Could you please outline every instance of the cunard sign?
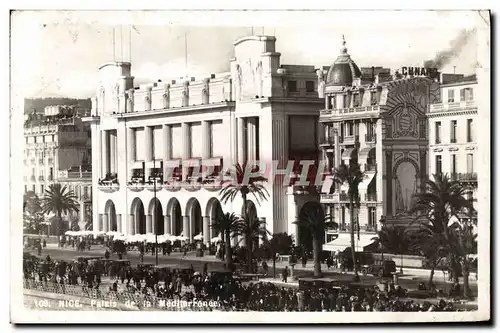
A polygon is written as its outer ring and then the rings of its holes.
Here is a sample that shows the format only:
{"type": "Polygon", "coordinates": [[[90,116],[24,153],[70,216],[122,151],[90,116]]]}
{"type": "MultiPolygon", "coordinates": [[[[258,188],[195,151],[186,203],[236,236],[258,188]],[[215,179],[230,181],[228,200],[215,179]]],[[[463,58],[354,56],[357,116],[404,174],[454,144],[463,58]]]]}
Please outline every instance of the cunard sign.
{"type": "Polygon", "coordinates": [[[415,67],[402,67],[401,70],[401,74],[404,76],[425,76],[433,78],[437,77],[438,73],[438,69],[436,68],[415,67]]]}

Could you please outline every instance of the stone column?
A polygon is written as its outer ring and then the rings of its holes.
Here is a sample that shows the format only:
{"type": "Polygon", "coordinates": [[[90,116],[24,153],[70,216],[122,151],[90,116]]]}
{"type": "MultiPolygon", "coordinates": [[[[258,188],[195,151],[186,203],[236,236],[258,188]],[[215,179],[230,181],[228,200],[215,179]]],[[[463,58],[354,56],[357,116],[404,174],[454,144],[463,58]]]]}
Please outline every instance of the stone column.
{"type": "Polygon", "coordinates": [[[237,121],[238,121],[237,139],[238,151],[238,163],[242,165],[245,162],[246,158],[246,152],[245,131],[245,119],[240,117],[237,121]]]}
{"type": "Polygon", "coordinates": [[[189,228],[189,220],[190,220],[189,216],[183,216],[183,229],[182,233],[184,237],[188,238],[190,241],[192,237],[189,228]]]}
{"type": "Polygon", "coordinates": [[[209,245],[210,241],[210,231],[209,233],[210,225],[210,217],[208,216],[204,216],[203,219],[203,240],[204,244],[205,244],[209,245]]]}
{"type": "Polygon", "coordinates": [[[104,230],[103,225],[103,221],[104,219],[103,214],[98,214],[98,230],[96,231],[102,231],[104,230]]]}
{"type": "Polygon", "coordinates": [[[248,160],[253,162],[256,161],[257,155],[257,126],[256,117],[249,117],[251,118],[247,118],[247,152],[248,160]]]}
{"type": "Polygon", "coordinates": [[[208,121],[202,121],[201,125],[202,127],[202,155],[202,159],[207,159],[211,157],[211,141],[210,122],[208,121]]]}
{"type": "MultiPolygon", "coordinates": [[[[298,224],[295,224],[295,228],[294,226],[295,232],[295,246],[299,246],[300,242],[300,229],[298,224]]],[[[300,212],[299,207],[296,203],[295,206],[295,221],[298,221],[299,219],[300,212]]]]}
{"type": "Polygon", "coordinates": [[[109,152],[108,148],[109,146],[108,135],[108,131],[104,130],[102,131],[101,132],[101,155],[102,161],[101,178],[105,178],[107,173],[109,172],[109,160],[108,156],[109,152]]]}
{"type": "Polygon", "coordinates": [[[165,215],[164,218],[164,233],[167,234],[172,234],[171,223],[171,217],[167,215],[165,215]]]}
{"type": "Polygon", "coordinates": [[[231,164],[234,165],[238,162],[237,153],[237,121],[234,112],[230,112],[230,148],[231,160],[231,164]]]}
{"type": "MultiPolygon", "coordinates": [[[[190,159],[191,155],[191,141],[190,128],[190,124],[188,123],[182,123],[182,143],[183,147],[182,154],[182,160],[186,160],[190,159]]],[[[182,177],[183,181],[185,181],[188,173],[188,168],[183,166],[182,171],[182,177]]],[[[187,237],[186,234],[185,237],[187,237]]]]}
{"type": "Polygon", "coordinates": [[[79,212],[80,218],[80,222],[85,222],[85,202],[83,201],[80,202],[79,212]]]}
{"type": "Polygon", "coordinates": [[[113,173],[117,173],[117,135],[113,132],[115,131],[110,132],[109,138],[110,154],[110,172],[113,173]]]}
{"type": "Polygon", "coordinates": [[[386,196],[383,200],[386,206],[385,213],[386,211],[387,216],[392,216],[393,214],[393,185],[392,162],[392,151],[386,151],[385,153],[386,165],[386,173],[385,177],[386,181],[386,196]]]}
{"type": "Polygon", "coordinates": [[[146,215],[146,233],[152,233],[152,215],[146,215]]]}
{"type": "Polygon", "coordinates": [[[117,227],[117,231],[121,233],[122,233],[122,216],[121,214],[117,214],[116,217],[117,227]]]}
{"type": "Polygon", "coordinates": [[[133,214],[129,214],[128,217],[128,227],[127,234],[130,235],[134,235],[136,233],[135,226],[135,215],[133,214]]]}
{"type": "Polygon", "coordinates": [[[108,232],[109,230],[109,218],[108,214],[103,214],[103,221],[102,226],[103,224],[103,229],[101,229],[105,232],[108,232]]]}
{"type": "Polygon", "coordinates": [[[130,181],[131,175],[132,177],[132,172],[131,167],[133,162],[135,162],[135,157],[136,153],[135,148],[136,150],[135,143],[135,130],[128,127],[127,132],[127,159],[126,157],[129,178],[127,181],[130,181]]]}
{"type": "Polygon", "coordinates": [[[146,163],[145,172],[145,181],[148,181],[149,179],[150,174],[151,170],[150,166],[147,165],[147,163],[152,161],[152,127],[148,126],[145,126],[144,129],[145,143],[145,147],[144,158],[146,163]]]}
{"type": "Polygon", "coordinates": [[[158,215],[154,214],[153,217],[153,233],[155,234],[159,234],[159,226],[164,224],[164,218],[163,214],[158,215]]]}
{"type": "Polygon", "coordinates": [[[167,174],[167,161],[171,160],[172,158],[172,143],[171,126],[169,125],[163,125],[163,133],[164,155],[163,166],[163,170],[164,180],[167,174]]]}
{"type": "Polygon", "coordinates": [[[139,234],[140,232],[140,223],[141,217],[139,215],[135,215],[134,222],[135,226],[134,230],[135,228],[135,234],[139,234]]]}

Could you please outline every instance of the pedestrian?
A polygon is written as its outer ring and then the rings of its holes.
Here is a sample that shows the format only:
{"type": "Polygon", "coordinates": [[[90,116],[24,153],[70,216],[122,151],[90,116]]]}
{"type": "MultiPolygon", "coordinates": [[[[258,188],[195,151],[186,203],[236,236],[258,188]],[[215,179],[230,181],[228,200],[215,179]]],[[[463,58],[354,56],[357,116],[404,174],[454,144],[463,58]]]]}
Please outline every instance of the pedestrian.
{"type": "Polygon", "coordinates": [[[183,250],[183,255],[182,259],[184,259],[187,255],[187,245],[184,245],[183,250]]]}
{"type": "Polygon", "coordinates": [[[305,268],[307,263],[307,256],[304,254],[302,257],[302,267],[305,268]]]}
{"type": "Polygon", "coordinates": [[[46,248],[47,244],[45,239],[43,239],[42,245],[43,243],[43,248],[46,248]]]}
{"type": "Polygon", "coordinates": [[[282,281],[286,283],[287,283],[287,279],[289,274],[288,267],[289,266],[285,266],[284,270],[283,268],[282,277],[282,281]]]}

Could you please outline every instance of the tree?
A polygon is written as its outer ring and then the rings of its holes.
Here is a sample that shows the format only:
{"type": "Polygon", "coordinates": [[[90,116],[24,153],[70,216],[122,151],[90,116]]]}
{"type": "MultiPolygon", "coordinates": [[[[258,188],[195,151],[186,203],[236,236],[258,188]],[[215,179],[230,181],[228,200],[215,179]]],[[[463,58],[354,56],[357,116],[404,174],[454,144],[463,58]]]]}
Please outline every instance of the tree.
{"type": "Polygon", "coordinates": [[[408,252],[408,246],[406,228],[401,226],[389,226],[383,225],[381,229],[378,232],[378,239],[381,244],[383,250],[393,254],[404,254],[408,252]]]}
{"type": "Polygon", "coordinates": [[[210,227],[217,233],[222,234],[224,245],[225,243],[226,249],[225,254],[227,267],[230,268],[232,265],[232,259],[231,236],[235,234],[238,230],[238,228],[241,218],[234,213],[224,213],[219,206],[216,216],[215,222],[210,227]]]}
{"type": "Polygon", "coordinates": [[[80,229],[79,223],[79,219],[78,215],[75,214],[70,217],[70,230],[73,231],[79,231],[80,229]]]}
{"type": "MultiPolygon", "coordinates": [[[[251,193],[258,203],[262,200],[267,200],[269,194],[263,183],[267,182],[267,178],[260,174],[250,177],[247,181],[245,178],[245,173],[250,171],[253,173],[258,173],[258,168],[254,166],[251,166],[246,163],[242,165],[238,163],[234,167],[229,173],[233,179],[222,187],[219,193],[222,203],[233,202],[239,194],[243,200],[242,219],[245,220],[247,213],[247,197],[251,193]]],[[[248,258],[252,256],[251,250],[252,246],[248,246],[248,258]]]]}
{"type": "Polygon", "coordinates": [[[58,182],[49,186],[42,201],[42,213],[47,214],[54,213],[58,221],[57,224],[58,227],[57,234],[60,235],[62,234],[63,226],[62,214],[69,214],[74,212],[78,212],[79,207],[76,201],[76,197],[73,192],[67,189],[66,185],[62,186],[58,182]]]}
{"type": "Polygon", "coordinates": [[[290,254],[292,248],[294,243],[293,238],[289,235],[284,232],[280,233],[273,234],[271,240],[266,242],[268,246],[273,263],[273,277],[276,277],[276,254],[286,255],[290,254]]]}
{"type": "MultiPolygon", "coordinates": [[[[449,224],[451,217],[458,218],[458,214],[465,211],[472,212],[474,209],[471,202],[465,198],[467,190],[460,182],[451,180],[447,174],[433,174],[434,180],[427,180],[425,192],[417,193],[414,198],[414,203],[411,212],[418,213],[416,220],[413,224],[417,224],[419,232],[423,241],[427,242],[422,246],[429,251],[425,254],[430,256],[428,259],[439,261],[444,255],[457,253],[457,240],[452,233],[454,228],[450,228],[449,224]],[[429,248],[434,245],[435,249],[429,248]]],[[[432,267],[429,285],[431,285],[434,272],[434,267],[432,267]]]]}
{"type": "Polygon", "coordinates": [[[39,197],[32,191],[26,192],[23,197],[23,206],[24,212],[23,216],[24,232],[27,233],[39,233],[40,230],[44,221],[44,217],[42,213],[41,203],[39,197]]]}
{"type": "Polygon", "coordinates": [[[473,261],[470,254],[477,252],[477,244],[476,240],[477,236],[476,227],[472,221],[473,220],[460,220],[452,218],[448,225],[451,230],[451,235],[454,239],[454,243],[458,245],[455,249],[456,256],[462,269],[463,282],[464,286],[463,290],[464,294],[464,297],[469,298],[471,295],[469,285],[469,278],[470,268],[473,261]]]}
{"type": "Polygon", "coordinates": [[[269,232],[266,228],[266,221],[260,220],[255,216],[245,215],[245,217],[240,219],[237,223],[235,228],[236,230],[235,234],[244,235],[246,240],[247,252],[247,271],[252,273],[253,253],[254,243],[258,244],[259,238],[263,238],[265,240],[269,232]]]}
{"type": "Polygon", "coordinates": [[[305,228],[312,236],[313,253],[314,271],[314,277],[322,277],[321,268],[320,256],[321,252],[321,246],[320,242],[327,227],[334,227],[337,225],[332,220],[331,215],[325,215],[320,203],[315,205],[311,205],[309,209],[304,209],[304,211],[294,223],[305,228]]]}
{"type": "Polygon", "coordinates": [[[357,225],[358,235],[359,238],[359,222],[355,223],[354,210],[355,208],[359,209],[360,205],[359,190],[359,185],[363,180],[365,176],[356,160],[351,160],[351,164],[347,165],[343,164],[334,170],[334,180],[336,183],[348,185],[348,192],[350,216],[351,221],[350,226],[351,249],[354,271],[355,280],[359,280],[358,268],[356,262],[356,253],[354,233],[357,225]]]}

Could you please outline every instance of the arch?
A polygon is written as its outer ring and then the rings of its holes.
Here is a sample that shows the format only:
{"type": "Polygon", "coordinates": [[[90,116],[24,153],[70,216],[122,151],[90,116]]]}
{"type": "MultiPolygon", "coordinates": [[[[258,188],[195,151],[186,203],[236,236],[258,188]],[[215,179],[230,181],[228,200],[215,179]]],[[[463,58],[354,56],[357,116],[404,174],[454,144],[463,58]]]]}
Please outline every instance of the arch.
{"type": "MultiPolygon", "coordinates": [[[[205,211],[205,216],[209,217],[210,225],[213,225],[217,216],[217,212],[219,209],[223,212],[222,206],[218,198],[213,197],[208,200],[205,211]]],[[[216,236],[213,231],[211,227],[208,228],[209,234],[210,235],[204,235],[204,236],[206,240],[211,239],[216,236]]]]}
{"type": "Polygon", "coordinates": [[[117,226],[116,209],[114,203],[110,198],[106,203],[105,206],[105,214],[107,214],[108,218],[109,227],[109,231],[117,231],[117,226]]]}
{"type": "Polygon", "coordinates": [[[153,198],[150,202],[148,208],[148,214],[152,216],[153,226],[153,233],[160,235],[161,235],[165,233],[164,226],[164,218],[162,205],[159,199],[157,198],[153,198]]]}
{"type": "Polygon", "coordinates": [[[170,216],[171,220],[171,224],[172,226],[171,231],[172,235],[176,235],[178,236],[182,233],[183,229],[183,225],[182,208],[179,202],[176,198],[171,198],[167,204],[166,211],[166,215],[170,216]]]}
{"type": "Polygon", "coordinates": [[[192,237],[199,234],[203,232],[203,224],[201,207],[199,201],[195,198],[190,198],[186,205],[186,210],[185,214],[189,217],[189,234],[184,234],[185,237],[192,239],[192,237]]]}
{"type": "MultiPolygon", "coordinates": [[[[247,198],[247,206],[246,211],[247,209],[247,214],[251,214],[255,217],[258,217],[257,209],[255,204],[252,200],[248,200],[247,198]]],[[[241,214],[243,217],[244,213],[243,206],[242,204],[241,214]]]]}
{"type": "Polygon", "coordinates": [[[131,214],[134,215],[134,229],[136,233],[141,234],[145,234],[146,232],[146,224],[145,211],[144,206],[141,199],[137,197],[132,201],[131,208],[131,214]]]}
{"type": "Polygon", "coordinates": [[[415,168],[417,176],[418,175],[420,175],[420,169],[417,162],[414,160],[408,157],[404,157],[399,159],[394,163],[394,166],[392,172],[394,179],[396,176],[396,172],[400,165],[401,164],[404,162],[408,162],[412,164],[415,168]]]}
{"type": "MultiPolygon", "coordinates": [[[[307,201],[301,208],[299,214],[299,219],[301,220],[305,218],[306,214],[324,216],[324,211],[323,207],[319,202],[315,201],[307,201]]],[[[307,251],[312,251],[312,235],[309,229],[303,225],[299,225],[298,231],[299,235],[299,245],[304,247],[307,251]]],[[[319,233],[320,237],[320,244],[324,244],[324,232],[319,233]]]]}

